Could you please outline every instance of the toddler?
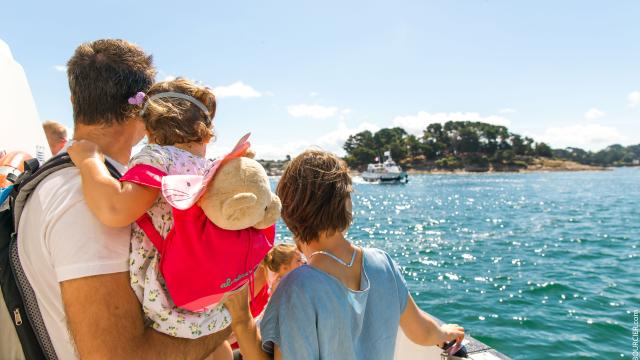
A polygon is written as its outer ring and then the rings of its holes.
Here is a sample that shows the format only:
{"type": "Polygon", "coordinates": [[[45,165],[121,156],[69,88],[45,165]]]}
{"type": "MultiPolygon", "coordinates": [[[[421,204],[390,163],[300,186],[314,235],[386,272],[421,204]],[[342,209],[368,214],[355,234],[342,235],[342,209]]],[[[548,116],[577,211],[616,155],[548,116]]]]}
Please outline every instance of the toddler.
{"type": "MultiPolygon", "coordinates": [[[[75,165],[80,169],[85,198],[89,207],[101,222],[110,226],[125,226],[133,223],[132,228],[129,269],[131,285],[141,303],[145,316],[156,330],[172,336],[187,338],[196,338],[217,332],[228,326],[231,318],[222,304],[198,313],[176,307],[168,293],[159,269],[160,254],[135,221],[145,213],[149,215],[155,228],[162,237],[166,237],[173,224],[172,208],[161,195],[159,189],[125,181],[121,182],[110,176],[96,145],[84,140],[73,144],[68,151],[75,165]]],[[[187,174],[202,175],[211,163],[205,157],[207,144],[214,138],[212,122],[216,109],[216,99],[210,89],[198,85],[186,79],[180,78],[154,84],[147,94],[139,93],[129,99],[130,104],[140,106],[140,113],[149,142],[130,160],[129,167],[144,164],[155,168],[169,175],[187,174]]],[[[229,345],[225,344],[217,350],[231,356],[229,345]]]]}

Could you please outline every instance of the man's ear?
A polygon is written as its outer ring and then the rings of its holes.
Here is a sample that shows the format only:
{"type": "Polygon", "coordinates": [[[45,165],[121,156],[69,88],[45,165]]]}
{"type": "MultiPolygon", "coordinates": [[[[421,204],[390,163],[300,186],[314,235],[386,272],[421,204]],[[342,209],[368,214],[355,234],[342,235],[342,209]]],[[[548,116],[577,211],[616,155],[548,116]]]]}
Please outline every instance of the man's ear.
{"type": "Polygon", "coordinates": [[[222,212],[223,218],[227,221],[235,221],[242,216],[242,210],[247,207],[249,207],[256,203],[258,199],[256,195],[252,193],[239,193],[228,199],[224,203],[222,207],[222,212]]]}

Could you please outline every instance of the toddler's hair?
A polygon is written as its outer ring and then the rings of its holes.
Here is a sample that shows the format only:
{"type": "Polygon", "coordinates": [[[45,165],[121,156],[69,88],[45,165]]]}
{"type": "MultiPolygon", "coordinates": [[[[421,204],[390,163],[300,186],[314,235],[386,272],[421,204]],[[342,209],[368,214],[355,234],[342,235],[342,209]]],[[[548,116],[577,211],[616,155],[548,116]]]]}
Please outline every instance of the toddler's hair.
{"type": "Polygon", "coordinates": [[[278,273],[282,265],[285,265],[290,263],[297,251],[297,247],[292,244],[277,244],[268,252],[263,261],[264,265],[273,272],[278,273]]]}
{"type": "Polygon", "coordinates": [[[171,145],[195,142],[207,142],[213,138],[212,122],[216,109],[216,99],[211,89],[198,85],[191,81],[183,78],[177,78],[173,80],[160,82],[153,85],[147,93],[147,99],[156,94],[167,92],[175,92],[190,96],[201,102],[209,111],[208,116],[196,105],[185,99],[174,97],[165,97],[147,100],[146,108],[142,117],[149,135],[149,141],[161,145],[171,145]]]}

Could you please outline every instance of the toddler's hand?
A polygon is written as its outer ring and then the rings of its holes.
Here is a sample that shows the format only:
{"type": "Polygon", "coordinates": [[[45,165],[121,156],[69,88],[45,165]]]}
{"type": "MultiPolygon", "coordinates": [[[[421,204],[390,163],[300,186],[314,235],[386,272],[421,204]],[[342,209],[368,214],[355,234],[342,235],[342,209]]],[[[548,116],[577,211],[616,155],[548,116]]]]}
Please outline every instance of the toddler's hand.
{"type": "Polygon", "coordinates": [[[440,326],[441,336],[441,342],[445,343],[455,339],[459,343],[461,343],[464,337],[464,328],[456,324],[444,324],[440,326]]]}
{"type": "Polygon", "coordinates": [[[256,154],[254,150],[250,148],[246,150],[242,156],[243,157],[254,159],[256,154]]]}
{"type": "Polygon", "coordinates": [[[67,150],[73,162],[76,166],[80,166],[82,162],[90,158],[95,158],[100,160],[101,162],[104,161],[104,157],[99,148],[96,144],[87,140],[75,140],[67,150]]]}

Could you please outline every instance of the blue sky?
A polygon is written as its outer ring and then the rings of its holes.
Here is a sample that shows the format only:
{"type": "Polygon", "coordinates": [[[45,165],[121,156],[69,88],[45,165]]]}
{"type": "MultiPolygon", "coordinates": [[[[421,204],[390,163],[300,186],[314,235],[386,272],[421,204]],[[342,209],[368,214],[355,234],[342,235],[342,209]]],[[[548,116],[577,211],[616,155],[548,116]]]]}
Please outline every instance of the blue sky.
{"type": "Polygon", "coordinates": [[[7,2],[0,13],[0,38],[9,44],[17,61],[25,68],[42,120],[55,120],[73,126],[64,65],[79,43],[99,38],[114,37],[129,39],[154,55],[160,81],[169,76],[185,76],[215,87],[220,102],[215,122],[218,136],[212,154],[229,148],[243,133],[251,131],[258,157],[282,157],[314,144],[337,152],[348,135],[357,131],[399,125],[416,134],[430,122],[469,119],[508,125],[513,131],[549,142],[554,148],[574,145],[596,150],[613,143],[640,144],[640,1],[332,1],[133,1],[104,2],[7,2]]]}

